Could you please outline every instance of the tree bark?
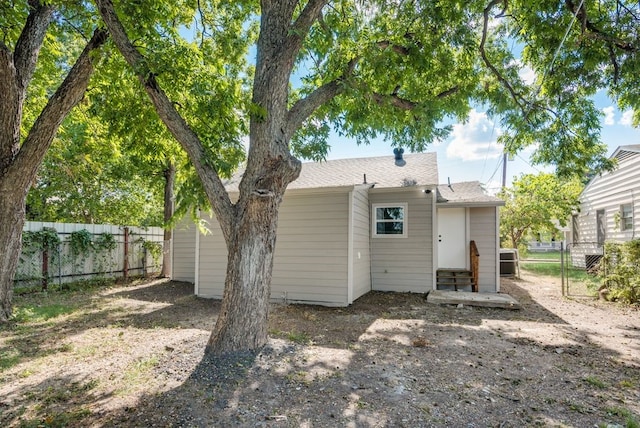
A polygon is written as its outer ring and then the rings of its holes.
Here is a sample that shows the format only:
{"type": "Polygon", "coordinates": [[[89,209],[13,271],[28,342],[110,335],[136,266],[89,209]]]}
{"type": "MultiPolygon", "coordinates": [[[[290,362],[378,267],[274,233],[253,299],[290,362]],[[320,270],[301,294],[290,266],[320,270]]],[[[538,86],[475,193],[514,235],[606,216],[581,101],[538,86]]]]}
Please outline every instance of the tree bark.
{"type": "Polygon", "coordinates": [[[221,228],[229,252],[222,308],[207,346],[207,352],[219,354],[240,351],[255,351],[267,342],[267,322],[278,213],[286,187],[299,176],[301,165],[289,152],[289,142],[302,121],[321,105],[338,93],[339,86],[332,82],[305,99],[297,102],[294,109],[288,110],[289,81],[297,55],[310,28],[317,19],[327,0],[309,0],[294,20],[298,0],[262,0],[261,5],[261,27],[257,47],[257,56],[252,103],[266,113],[250,120],[250,144],[247,166],[239,187],[240,194],[237,203],[232,203],[215,169],[206,160],[204,146],[160,87],[144,58],[130,42],[110,0],[96,0],[100,12],[116,45],[127,61],[137,73],[159,116],[172,134],[185,150],[193,163],[221,228]]]}
{"type": "Polygon", "coordinates": [[[61,123],[71,110],[83,97],[93,70],[93,62],[97,58],[91,58],[90,53],[101,46],[107,40],[107,32],[97,29],[72,68],[38,117],[21,145],[19,134],[22,117],[22,110],[28,84],[32,76],[39,50],[54,9],[34,3],[37,7],[32,10],[17,44],[15,53],[11,53],[5,45],[0,44],[0,88],[9,91],[6,102],[0,104],[0,188],[0,246],[3,250],[0,255],[0,321],[7,321],[11,315],[13,288],[13,282],[21,249],[21,238],[25,217],[25,206],[27,193],[36,175],[38,169],[61,123]]]}
{"type": "Polygon", "coordinates": [[[24,202],[26,199],[26,193],[11,188],[10,176],[6,180],[3,176],[0,180],[0,226],[0,243],[3,249],[0,253],[0,322],[5,322],[10,318],[12,311],[13,281],[21,251],[21,247],[22,243],[21,238],[25,219],[24,202]]]}
{"type": "Polygon", "coordinates": [[[164,215],[163,219],[164,225],[164,237],[163,244],[162,267],[160,276],[165,278],[171,275],[172,262],[171,257],[171,251],[172,229],[169,225],[173,213],[174,205],[174,188],[176,172],[176,168],[172,161],[168,159],[164,174],[165,181],[164,188],[164,215]]]}

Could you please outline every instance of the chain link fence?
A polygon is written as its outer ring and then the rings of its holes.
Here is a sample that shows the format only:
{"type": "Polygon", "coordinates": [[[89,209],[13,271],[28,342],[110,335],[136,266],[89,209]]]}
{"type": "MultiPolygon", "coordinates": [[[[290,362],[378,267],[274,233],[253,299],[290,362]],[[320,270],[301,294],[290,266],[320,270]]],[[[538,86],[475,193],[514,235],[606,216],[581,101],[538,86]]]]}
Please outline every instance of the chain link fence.
{"type": "Polygon", "coordinates": [[[112,278],[153,275],[160,272],[162,260],[163,229],[159,228],[144,229],[103,225],[98,226],[92,225],[47,224],[43,227],[41,223],[35,225],[27,224],[23,233],[23,246],[14,282],[15,292],[26,292],[79,281],[112,278]]]}
{"type": "Polygon", "coordinates": [[[601,279],[598,277],[600,261],[604,255],[604,247],[601,243],[593,242],[574,242],[567,245],[565,249],[561,252],[561,273],[562,279],[563,295],[576,297],[585,296],[593,297],[597,294],[597,290],[601,283],[601,279]]]}

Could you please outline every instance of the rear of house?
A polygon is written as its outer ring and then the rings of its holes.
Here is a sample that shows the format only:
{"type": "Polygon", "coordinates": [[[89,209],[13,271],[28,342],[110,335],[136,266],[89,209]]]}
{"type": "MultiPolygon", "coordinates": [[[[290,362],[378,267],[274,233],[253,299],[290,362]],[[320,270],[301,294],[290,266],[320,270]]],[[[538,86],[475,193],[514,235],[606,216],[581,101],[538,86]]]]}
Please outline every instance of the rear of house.
{"type": "MultiPolygon", "coordinates": [[[[331,306],[345,306],[371,290],[425,293],[436,288],[439,246],[437,214],[441,207],[457,208],[463,215],[462,234],[455,237],[457,247],[461,248],[461,267],[469,267],[469,241],[475,239],[480,251],[480,291],[498,292],[498,251],[497,228],[499,200],[484,195],[478,183],[460,184],[455,197],[448,193],[449,199],[444,198],[437,185],[437,161],[434,153],[407,155],[398,160],[393,157],[350,159],[304,164],[300,178],[289,186],[280,209],[270,298],[277,301],[310,303],[331,306]]],[[[184,223],[174,231],[173,279],[193,282],[195,294],[204,297],[219,298],[223,295],[227,256],[225,243],[215,218],[207,217],[211,234],[203,235],[184,223]]],[[[230,193],[237,192],[238,177],[226,184],[230,193]]]]}
{"type": "Polygon", "coordinates": [[[589,182],[581,194],[579,211],[572,215],[571,224],[571,243],[572,263],[578,267],[591,268],[596,264],[602,255],[604,241],[623,242],[638,238],[638,218],[640,205],[637,200],[640,195],[640,145],[619,146],[612,154],[612,158],[617,160],[618,164],[614,171],[605,173],[595,177],[589,182]]]}

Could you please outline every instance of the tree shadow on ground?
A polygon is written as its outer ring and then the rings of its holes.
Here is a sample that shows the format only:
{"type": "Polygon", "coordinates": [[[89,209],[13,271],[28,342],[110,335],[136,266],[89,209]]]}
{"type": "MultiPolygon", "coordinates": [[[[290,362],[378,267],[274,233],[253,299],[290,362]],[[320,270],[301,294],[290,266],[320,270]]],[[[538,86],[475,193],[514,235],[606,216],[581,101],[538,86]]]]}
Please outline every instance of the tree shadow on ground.
{"type": "MultiPolygon", "coordinates": [[[[538,304],[525,288],[516,282],[503,288],[522,302],[523,310],[438,306],[427,303],[420,294],[370,293],[346,309],[299,305],[272,305],[269,345],[257,354],[203,356],[204,345],[219,308],[219,302],[193,297],[188,284],[166,282],[105,293],[110,304],[96,313],[104,318],[101,324],[92,318],[71,321],[80,324],[60,331],[67,335],[86,322],[92,328],[108,327],[116,332],[133,328],[155,334],[159,343],[144,352],[157,360],[151,376],[167,386],[117,402],[121,404],[106,408],[102,403],[114,397],[102,397],[99,392],[89,392],[84,400],[72,402],[59,401],[55,412],[77,418],[65,425],[139,426],[458,426],[481,420],[492,426],[553,425],[567,421],[576,426],[593,425],[593,421],[623,423],[625,413],[639,419],[637,406],[629,408],[619,403],[639,402],[635,388],[640,382],[637,369],[616,362],[616,353],[591,342],[581,331],[573,332],[560,317],[538,304]],[[517,327],[524,322],[559,329],[580,346],[549,344],[534,336],[523,335],[517,327]],[[195,329],[202,331],[194,340],[177,341],[180,330],[195,329]]],[[[74,379],[54,376],[34,386],[19,386],[13,401],[0,404],[7,426],[16,425],[23,409],[42,404],[35,397],[52,384],[73,385],[74,379]]],[[[30,423],[46,420],[54,410],[42,410],[26,421],[30,423]]],[[[96,358],[95,368],[103,369],[104,363],[96,358]]]]}

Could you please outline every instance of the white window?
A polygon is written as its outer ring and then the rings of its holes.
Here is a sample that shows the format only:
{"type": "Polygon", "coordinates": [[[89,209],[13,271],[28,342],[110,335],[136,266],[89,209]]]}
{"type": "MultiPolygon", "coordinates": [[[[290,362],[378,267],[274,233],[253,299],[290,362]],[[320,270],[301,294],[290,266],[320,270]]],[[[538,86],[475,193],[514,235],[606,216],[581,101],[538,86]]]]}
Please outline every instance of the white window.
{"type": "Polygon", "coordinates": [[[396,203],[394,204],[376,204],[372,205],[373,211],[372,215],[373,221],[373,237],[393,237],[402,238],[407,236],[407,203],[396,203]]]}
{"type": "Polygon", "coordinates": [[[620,227],[622,231],[633,230],[633,208],[632,204],[623,204],[620,208],[620,227]]]}

